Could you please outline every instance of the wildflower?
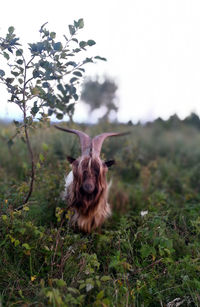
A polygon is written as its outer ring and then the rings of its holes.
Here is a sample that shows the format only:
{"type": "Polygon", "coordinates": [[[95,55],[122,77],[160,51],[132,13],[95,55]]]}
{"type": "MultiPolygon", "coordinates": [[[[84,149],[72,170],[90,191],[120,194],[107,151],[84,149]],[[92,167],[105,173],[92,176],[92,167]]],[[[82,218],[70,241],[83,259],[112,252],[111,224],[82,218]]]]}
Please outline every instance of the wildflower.
{"type": "Polygon", "coordinates": [[[34,276],[31,276],[31,281],[33,282],[36,278],[35,274],[34,276]]]}
{"type": "Polygon", "coordinates": [[[148,214],[148,210],[144,211],[140,211],[142,212],[140,213],[142,217],[148,214]]]}

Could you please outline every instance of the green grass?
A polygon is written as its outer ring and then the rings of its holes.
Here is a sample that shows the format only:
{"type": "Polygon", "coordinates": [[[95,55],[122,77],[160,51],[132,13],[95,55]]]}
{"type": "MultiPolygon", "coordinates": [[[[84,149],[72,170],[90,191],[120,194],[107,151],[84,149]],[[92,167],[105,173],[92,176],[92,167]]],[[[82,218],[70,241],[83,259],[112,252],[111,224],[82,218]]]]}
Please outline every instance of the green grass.
{"type": "Polygon", "coordinates": [[[34,192],[27,206],[22,211],[16,211],[27,192],[30,169],[25,143],[18,137],[12,146],[7,145],[6,139],[14,133],[14,128],[10,125],[0,124],[0,252],[0,305],[5,306],[152,306],[165,306],[176,299],[181,302],[179,306],[200,306],[200,178],[200,132],[197,128],[181,123],[174,126],[156,122],[145,127],[114,124],[99,125],[88,127],[76,126],[92,135],[105,131],[131,131],[131,135],[123,138],[114,138],[105,142],[101,156],[110,159],[115,158],[118,164],[110,170],[108,176],[113,182],[109,198],[112,207],[113,215],[100,229],[89,235],[75,232],[69,227],[67,218],[63,226],[60,221],[65,204],[60,200],[60,194],[63,188],[63,176],[71,168],[66,161],[66,155],[78,157],[80,148],[76,136],[60,132],[53,128],[40,128],[31,132],[31,140],[37,160],[37,174],[34,192]],[[140,213],[146,211],[145,216],[140,213]]]}

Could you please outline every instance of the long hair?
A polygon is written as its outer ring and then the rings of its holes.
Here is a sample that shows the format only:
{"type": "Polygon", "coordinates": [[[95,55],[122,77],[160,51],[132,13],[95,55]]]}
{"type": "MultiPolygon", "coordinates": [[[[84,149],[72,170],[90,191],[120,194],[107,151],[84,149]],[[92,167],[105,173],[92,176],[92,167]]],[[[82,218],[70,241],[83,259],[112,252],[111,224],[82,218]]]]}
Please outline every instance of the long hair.
{"type": "Polygon", "coordinates": [[[118,136],[122,136],[128,133],[105,132],[92,138],[82,131],[55,126],[58,129],[70,133],[76,134],[80,138],[81,152],[81,157],[75,159],[68,156],[68,160],[72,163],[73,180],[67,188],[67,196],[68,208],[73,212],[71,222],[73,226],[78,226],[78,228],[86,232],[90,232],[101,225],[104,221],[111,213],[110,207],[107,201],[107,189],[106,174],[108,167],[114,163],[114,160],[103,162],[100,158],[100,154],[103,143],[108,137],[118,136]]]}
{"type": "Polygon", "coordinates": [[[72,164],[74,178],[72,186],[73,199],[72,200],[70,206],[78,208],[80,212],[86,216],[88,216],[94,211],[101,200],[101,204],[103,200],[106,202],[106,192],[107,188],[106,177],[106,173],[107,167],[103,163],[99,157],[95,157],[85,156],[86,157],[81,157],[72,164]],[[94,191],[90,194],[85,193],[83,189],[83,183],[87,176],[89,176],[93,182],[94,186],[95,186],[94,191]]]}

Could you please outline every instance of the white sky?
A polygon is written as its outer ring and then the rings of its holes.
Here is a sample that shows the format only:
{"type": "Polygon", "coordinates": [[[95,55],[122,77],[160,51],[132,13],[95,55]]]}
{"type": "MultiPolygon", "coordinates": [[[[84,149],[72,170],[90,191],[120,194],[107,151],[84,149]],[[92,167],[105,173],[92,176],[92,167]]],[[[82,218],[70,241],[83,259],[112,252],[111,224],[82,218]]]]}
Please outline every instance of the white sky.
{"type": "MultiPolygon", "coordinates": [[[[90,0],[59,0],[55,1],[39,0],[30,1],[20,0],[11,0],[1,2],[0,19],[0,35],[4,34],[8,27],[12,25],[16,28],[16,32],[24,42],[33,42],[39,39],[38,31],[41,25],[47,21],[49,22],[49,29],[61,34],[67,33],[69,24],[75,19],[84,18],[85,24],[82,34],[84,39],[94,39],[97,44],[90,48],[90,55],[100,55],[107,58],[108,62],[100,62],[96,65],[88,65],[87,75],[106,74],[116,79],[119,85],[120,110],[117,118],[122,121],[152,120],[157,117],[167,118],[176,112],[182,118],[188,115],[192,110],[200,114],[200,0],[102,0],[98,1],[90,0]]],[[[0,109],[0,117],[10,116],[14,118],[18,116],[17,109],[13,109],[11,105],[6,102],[5,90],[1,89],[0,109]]],[[[86,108],[81,104],[77,106],[76,119],[82,120],[87,118],[86,108]]]]}

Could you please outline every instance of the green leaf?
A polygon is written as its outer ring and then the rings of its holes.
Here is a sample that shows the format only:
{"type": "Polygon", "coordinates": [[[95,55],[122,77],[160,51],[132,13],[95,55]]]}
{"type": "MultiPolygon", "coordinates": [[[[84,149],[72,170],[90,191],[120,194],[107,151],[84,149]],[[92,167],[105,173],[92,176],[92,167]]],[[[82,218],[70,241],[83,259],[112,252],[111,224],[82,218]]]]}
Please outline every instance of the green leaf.
{"type": "Polygon", "coordinates": [[[53,40],[54,38],[55,40],[56,34],[55,32],[51,32],[50,35],[50,36],[53,40]]]}
{"type": "Polygon", "coordinates": [[[65,92],[65,90],[62,84],[58,84],[57,87],[58,90],[62,92],[65,92]]]}
{"type": "Polygon", "coordinates": [[[94,57],[94,58],[99,60],[106,61],[107,61],[107,59],[103,57],[97,56],[94,57]]]}
{"type": "Polygon", "coordinates": [[[111,280],[111,277],[109,276],[103,276],[99,279],[104,282],[111,280]]]}
{"type": "Polygon", "coordinates": [[[19,240],[15,240],[14,244],[16,248],[20,243],[20,241],[19,240]]]}
{"type": "Polygon", "coordinates": [[[83,18],[82,18],[78,20],[78,25],[79,29],[82,29],[84,26],[84,22],[83,18]]]}
{"type": "Polygon", "coordinates": [[[13,26],[10,26],[8,29],[9,34],[13,34],[13,33],[15,29],[13,26]]]}
{"type": "MultiPolygon", "coordinates": [[[[76,87],[72,86],[69,88],[69,91],[70,95],[72,95],[76,94],[76,87]]],[[[68,88],[66,88],[67,89],[68,91],[68,88]]],[[[65,85],[65,87],[66,87],[66,86],[65,85]]]]}
{"type": "Polygon", "coordinates": [[[64,287],[66,287],[66,282],[62,279],[57,279],[53,280],[55,281],[57,286],[61,288],[64,287]]]}
{"type": "Polygon", "coordinates": [[[37,169],[40,169],[41,167],[40,163],[38,161],[36,164],[37,169]]]}
{"type": "Polygon", "coordinates": [[[8,61],[9,59],[10,58],[8,53],[4,52],[3,51],[3,55],[8,61]]]}
{"type": "Polygon", "coordinates": [[[56,116],[57,119],[62,120],[63,118],[63,114],[61,113],[57,113],[56,116]]]}
{"type": "Polygon", "coordinates": [[[39,159],[41,162],[44,162],[45,159],[43,154],[41,153],[40,152],[39,159]]]}
{"type": "Polygon", "coordinates": [[[108,298],[104,298],[102,301],[103,304],[102,305],[106,306],[110,306],[111,304],[110,300],[108,298]]]}
{"type": "Polygon", "coordinates": [[[14,81],[14,78],[6,78],[6,82],[10,84],[14,81]]]}
{"type": "Polygon", "coordinates": [[[51,109],[49,109],[48,112],[48,116],[51,116],[53,114],[53,110],[51,109]]]}
{"type": "Polygon", "coordinates": [[[43,88],[49,88],[50,86],[49,82],[43,82],[42,85],[43,88]]]}
{"type": "MultiPolygon", "coordinates": [[[[16,42],[20,39],[18,38],[14,37],[16,38],[11,39],[9,43],[10,43],[11,46],[21,45],[20,44],[16,42]]],[[[8,49],[11,53],[12,51],[12,49],[11,51],[9,47],[8,49]]]]}
{"type": "Polygon", "coordinates": [[[36,96],[40,94],[40,90],[38,86],[37,86],[33,88],[31,88],[31,94],[36,96]]]}
{"type": "Polygon", "coordinates": [[[146,244],[142,246],[140,251],[141,253],[141,255],[143,259],[146,258],[151,255],[156,255],[156,251],[154,247],[146,244]]]}
{"type": "Polygon", "coordinates": [[[14,71],[11,71],[11,75],[12,73],[15,77],[19,76],[19,73],[14,71]]]}
{"type": "Polygon", "coordinates": [[[72,65],[70,66],[76,67],[77,65],[77,63],[73,61],[70,61],[66,63],[67,66],[72,65]]]}
{"type": "Polygon", "coordinates": [[[66,288],[69,289],[67,290],[75,294],[80,294],[80,291],[78,289],[70,287],[66,288]]]}
{"type": "Polygon", "coordinates": [[[38,52],[37,44],[29,44],[31,52],[33,53],[38,52]]]}
{"type": "Polygon", "coordinates": [[[73,97],[75,100],[76,102],[79,98],[79,96],[77,94],[74,94],[73,97]]]}
{"type": "Polygon", "coordinates": [[[38,112],[39,111],[39,107],[35,106],[31,109],[31,113],[34,115],[36,115],[38,112]]]}
{"type": "Polygon", "coordinates": [[[73,74],[79,77],[82,77],[82,73],[79,71],[74,71],[73,74]]]}
{"type": "Polygon", "coordinates": [[[3,221],[6,221],[8,219],[6,215],[3,215],[1,216],[3,221]]]}
{"type": "Polygon", "coordinates": [[[93,63],[93,59],[91,58],[86,58],[83,62],[83,64],[89,63],[93,63]]]}
{"type": "Polygon", "coordinates": [[[68,106],[67,111],[67,112],[72,113],[74,113],[74,103],[72,103],[68,106]]]}
{"type": "Polygon", "coordinates": [[[71,40],[75,42],[78,43],[78,39],[74,38],[71,40]]]}
{"type": "Polygon", "coordinates": [[[34,48],[38,49],[36,51],[41,53],[44,49],[45,51],[45,47],[46,47],[44,42],[38,42],[37,44],[33,44],[33,48],[35,52],[35,49],[34,48]]]}
{"type": "Polygon", "coordinates": [[[72,83],[78,80],[78,78],[76,77],[74,77],[70,79],[70,83],[72,83]]]}
{"type": "Polygon", "coordinates": [[[66,104],[69,103],[69,102],[71,98],[72,97],[68,95],[67,97],[64,93],[64,98],[61,98],[61,100],[63,100],[66,104]]]}
{"type": "Polygon", "coordinates": [[[0,75],[2,78],[5,74],[6,73],[2,70],[0,70],[0,75]]]}
{"type": "Polygon", "coordinates": [[[35,69],[34,71],[33,69],[33,78],[38,78],[40,75],[40,71],[39,71],[35,69]]]}
{"type": "Polygon", "coordinates": [[[18,61],[17,59],[17,64],[22,65],[23,64],[23,60],[19,59],[18,61]]]}
{"type": "Polygon", "coordinates": [[[85,72],[85,69],[83,68],[77,68],[77,70],[79,70],[83,72],[85,72]]]}
{"type": "Polygon", "coordinates": [[[58,43],[53,44],[53,47],[55,51],[61,51],[62,50],[62,46],[61,42],[56,42],[58,43]]]}
{"type": "Polygon", "coordinates": [[[83,48],[87,46],[87,42],[83,41],[82,40],[79,44],[80,47],[83,48]]]}
{"type": "Polygon", "coordinates": [[[81,49],[79,48],[77,48],[72,50],[74,51],[72,52],[77,53],[81,51],[81,49]]]}
{"type": "Polygon", "coordinates": [[[18,81],[21,85],[24,81],[22,80],[24,79],[19,78],[18,81]]]}
{"type": "Polygon", "coordinates": [[[29,211],[29,207],[25,205],[23,208],[24,211],[29,211]]]}
{"type": "Polygon", "coordinates": [[[69,27],[70,34],[73,35],[74,35],[76,31],[74,26],[72,25],[67,26],[69,27]]]}
{"type": "Polygon", "coordinates": [[[97,43],[93,40],[88,40],[87,43],[89,46],[92,46],[96,44],[97,43]]]}
{"type": "Polygon", "coordinates": [[[23,246],[26,250],[30,250],[31,248],[28,243],[24,243],[23,245],[22,243],[22,248],[23,246]]]}
{"type": "Polygon", "coordinates": [[[23,54],[23,50],[22,49],[18,49],[16,52],[16,56],[21,56],[23,54]]]}
{"type": "Polygon", "coordinates": [[[49,147],[46,143],[42,143],[42,148],[44,151],[48,151],[49,147]]]}
{"type": "Polygon", "coordinates": [[[104,296],[104,290],[103,290],[99,292],[96,297],[97,300],[101,300],[104,296]]]}
{"type": "Polygon", "coordinates": [[[45,29],[44,30],[43,32],[45,36],[49,36],[49,31],[45,29]]]}
{"type": "Polygon", "coordinates": [[[80,290],[86,287],[86,284],[84,283],[82,283],[79,287],[80,290]]]}

